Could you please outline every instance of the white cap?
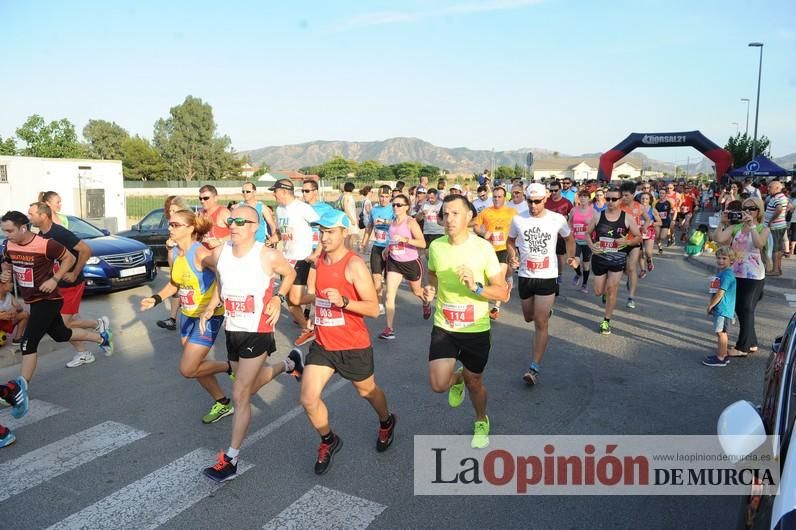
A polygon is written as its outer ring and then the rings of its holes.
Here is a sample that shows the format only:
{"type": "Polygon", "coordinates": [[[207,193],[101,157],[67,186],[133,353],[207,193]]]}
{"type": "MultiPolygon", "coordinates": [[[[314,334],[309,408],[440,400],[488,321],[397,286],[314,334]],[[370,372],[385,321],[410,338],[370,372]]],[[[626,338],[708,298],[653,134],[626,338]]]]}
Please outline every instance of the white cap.
{"type": "Polygon", "coordinates": [[[544,197],[547,195],[547,191],[543,184],[537,183],[532,183],[527,186],[526,191],[526,198],[535,197],[544,197]]]}
{"type": "Polygon", "coordinates": [[[455,190],[462,191],[462,187],[460,185],[456,184],[455,184],[449,188],[452,190],[455,190]]]}

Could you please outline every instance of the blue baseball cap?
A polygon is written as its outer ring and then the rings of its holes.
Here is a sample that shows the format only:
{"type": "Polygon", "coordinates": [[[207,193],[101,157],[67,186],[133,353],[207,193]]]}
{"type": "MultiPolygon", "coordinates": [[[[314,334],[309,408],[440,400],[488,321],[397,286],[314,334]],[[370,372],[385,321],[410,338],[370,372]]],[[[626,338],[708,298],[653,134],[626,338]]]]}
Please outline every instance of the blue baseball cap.
{"type": "Polygon", "coordinates": [[[350,227],[350,220],[344,212],[334,209],[330,209],[323,214],[319,219],[311,224],[316,225],[326,228],[334,228],[339,227],[347,229],[350,227]]]}

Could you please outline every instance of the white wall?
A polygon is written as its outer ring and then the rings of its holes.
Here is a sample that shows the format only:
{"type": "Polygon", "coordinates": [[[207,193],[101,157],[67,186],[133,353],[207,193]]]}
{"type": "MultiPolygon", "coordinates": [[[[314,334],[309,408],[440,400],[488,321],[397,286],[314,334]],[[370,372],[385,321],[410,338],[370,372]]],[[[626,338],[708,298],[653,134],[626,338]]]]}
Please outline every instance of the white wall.
{"type": "Polygon", "coordinates": [[[40,191],[56,191],[62,198],[62,213],[83,217],[100,227],[106,227],[106,218],[110,218],[107,228],[114,230],[123,230],[127,228],[125,197],[123,185],[122,165],[120,161],[40,158],[15,156],[0,156],[0,166],[6,166],[7,182],[0,182],[0,211],[15,210],[27,212],[29,204],[36,201],[40,191]],[[89,217],[86,201],[86,191],[91,189],[104,191],[104,218],[89,217]]]}

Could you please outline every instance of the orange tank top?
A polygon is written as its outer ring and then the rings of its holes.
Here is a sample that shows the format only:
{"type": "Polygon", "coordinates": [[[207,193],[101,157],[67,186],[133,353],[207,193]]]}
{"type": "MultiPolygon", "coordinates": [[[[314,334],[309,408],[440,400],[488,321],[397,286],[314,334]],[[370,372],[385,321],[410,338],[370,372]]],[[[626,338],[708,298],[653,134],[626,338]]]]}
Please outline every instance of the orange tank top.
{"type": "Polygon", "coordinates": [[[326,254],[322,253],[316,262],[315,301],[315,319],[316,339],[321,346],[328,351],[336,351],[369,348],[371,344],[369,334],[362,315],[351,312],[346,309],[334,306],[322,294],[326,289],[334,288],[351,301],[359,301],[360,299],[353,284],[347,281],[345,277],[345,269],[349,261],[355,254],[350,251],[339,262],[332,264],[325,264],[326,254]]]}

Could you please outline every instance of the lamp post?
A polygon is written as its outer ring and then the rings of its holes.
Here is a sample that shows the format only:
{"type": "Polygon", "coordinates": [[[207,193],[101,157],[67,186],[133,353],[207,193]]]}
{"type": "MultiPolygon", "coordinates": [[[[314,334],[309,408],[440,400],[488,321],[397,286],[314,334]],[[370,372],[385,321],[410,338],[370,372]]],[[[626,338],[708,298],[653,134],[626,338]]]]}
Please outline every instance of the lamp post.
{"type": "Polygon", "coordinates": [[[753,42],[748,44],[749,47],[756,47],[760,48],[759,60],[758,81],[757,92],[756,109],[752,153],[752,159],[756,158],[756,145],[758,129],[759,104],[760,100],[760,92],[762,68],[762,59],[763,43],[759,42],[753,42]]]}
{"type": "Polygon", "coordinates": [[[741,102],[746,102],[746,122],[745,135],[749,136],[748,135],[749,115],[749,111],[750,99],[748,98],[741,98],[741,102]]]}
{"type": "Polygon", "coordinates": [[[739,123],[737,122],[731,122],[731,125],[735,125],[736,129],[736,135],[740,134],[739,133],[739,123]]]}

